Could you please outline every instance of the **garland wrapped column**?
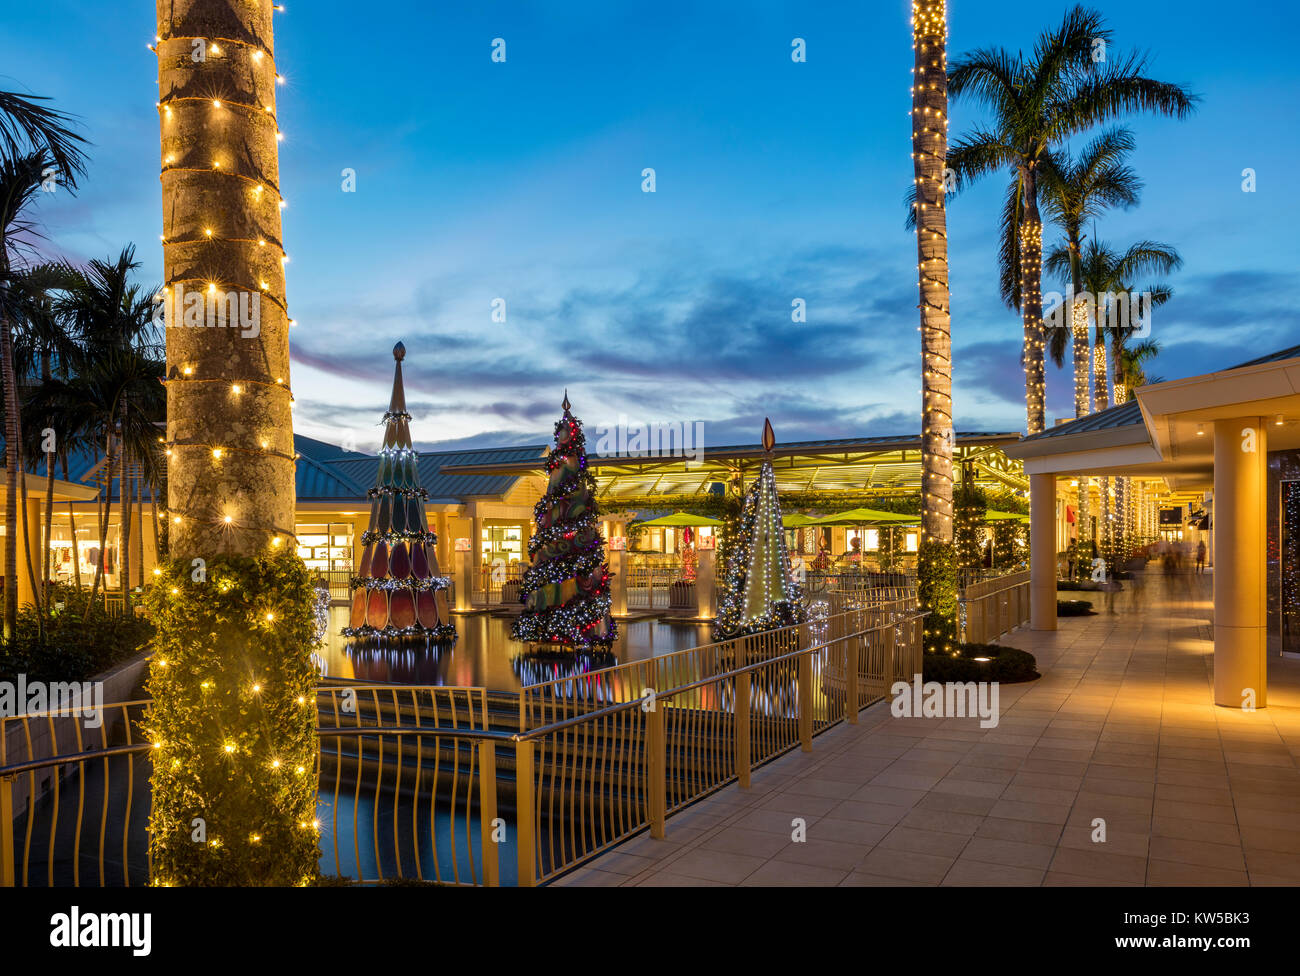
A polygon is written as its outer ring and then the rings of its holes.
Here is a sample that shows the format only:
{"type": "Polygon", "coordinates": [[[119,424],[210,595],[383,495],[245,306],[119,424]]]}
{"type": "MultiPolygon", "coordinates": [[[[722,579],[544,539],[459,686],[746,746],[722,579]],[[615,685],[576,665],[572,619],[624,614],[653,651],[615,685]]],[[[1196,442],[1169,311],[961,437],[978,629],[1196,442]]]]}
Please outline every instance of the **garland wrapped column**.
{"type": "Polygon", "coordinates": [[[807,619],[801,591],[794,577],[786,545],[780,505],[770,453],[775,444],[774,431],[766,419],[762,442],[767,455],[745,499],[736,538],[728,547],[726,578],[713,631],[714,640],[723,640],[782,627],[807,619]]]}
{"type": "Polygon", "coordinates": [[[354,593],[349,627],[342,631],[345,636],[374,640],[422,639],[442,641],[455,639],[446,593],[450,579],[439,575],[435,534],[428,528],[425,504],[428,492],[419,485],[418,457],[412,445],[402,377],[403,343],[394,346],[395,374],[389,409],[384,416],[385,433],[375,487],[370,488],[371,509],[369,527],[362,537],[361,575],[353,581],[354,593]]]}
{"type": "Polygon", "coordinates": [[[272,0],[157,0],[157,24],[164,286],[167,358],[167,475],[171,563],[162,569],[148,598],[156,630],[148,686],[153,701],[145,720],[152,743],[150,846],[153,883],[202,885],[303,884],[315,877],[319,855],[315,805],[315,709],[310,578],[293,545],[295,497],[288,330],[281,237],[272,0]]]}
{"type": "Polygon", "coordinates": [[[585,440],[581,422],[571,414],[567,392],[562,403],[563,414],[554,427],[554,444],[547,461],[548,487],[535,509],[536,530],[529,542],[530,566],[523,576],[521,588],[526,606],[512,627],[512,639],[529,643],[572,648],[608,648],[617,637],[617,628],[611,614],[610,575],[605,556],[605,543],[598,526],[599,512],[595,500],[595,482],[586,465],[585,440]]]}

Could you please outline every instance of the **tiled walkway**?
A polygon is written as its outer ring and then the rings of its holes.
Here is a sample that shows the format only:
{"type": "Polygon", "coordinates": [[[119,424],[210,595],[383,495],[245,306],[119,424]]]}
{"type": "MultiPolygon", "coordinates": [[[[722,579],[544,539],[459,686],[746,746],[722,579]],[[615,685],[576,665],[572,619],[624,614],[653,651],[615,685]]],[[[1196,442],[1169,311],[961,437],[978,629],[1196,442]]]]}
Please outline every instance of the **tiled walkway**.
{"type": "Polygon", "coordinates": [[[1057,633],[1014,632],[1003,641],[1036,654],[1043,676],[1039,681],[1002,687],[999,727],[982,731],[976,719],[894,719],[883,704],[862,713],[858,727],[841,724],[815,739],[812,754],[791,753],[755,772],[750,791],[731,786],[669,819],[665,841],[643,834],[556,882],[565,885],[1300,885],[1300,661],[1279,662],[1270,669],[1269,707],[1250,714],[1211,705],[1210,605],[1207,576],[1193,599],[1154,601],[1144,611],[1061,619],[1057,633]],[[806,822],[806,842],[791,842],[794,818],[806,822]],[[1094,820],[1105,820],[1105,843],[1093,842],[1094,820]]]}

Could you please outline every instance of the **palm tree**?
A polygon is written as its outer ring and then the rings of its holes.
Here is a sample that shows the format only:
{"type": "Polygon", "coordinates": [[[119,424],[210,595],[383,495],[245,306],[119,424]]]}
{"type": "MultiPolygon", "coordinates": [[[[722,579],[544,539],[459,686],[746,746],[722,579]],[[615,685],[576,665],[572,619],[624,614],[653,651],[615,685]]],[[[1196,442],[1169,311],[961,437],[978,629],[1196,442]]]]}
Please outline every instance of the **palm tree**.
{"type": "Polygon", "coordinates": [[[35,232],[27,213],[45,181],[50,158],[43,152],[37,152],[11,159],[0,157],[0,382],[3,386],[6,480],[5,520],[6,534],[4,565],[4,636],[6,640],[13,634],[17,616],[17,515],[21,444],[21,428],[14,352],[12,321],[18,305],[12,293],[16,272],[15,265],[23,251],[31,247],[35,232]]]}
{"type": "Polygon", "coordinates": [[[1144,365],[1160,353],[1160,342],[1155,339],[1145,339],[1131,345],[1122,345],[1118,357],[1114,393],[1116,403],[1126,402],[1129,393],[1144,385],[1161,382],[1161,378],[1157,376],[1147,376],[1144,365]]]}
{"type": "MultiPolygon", "coordinates": [[[[1069,254],[1071,302],[1059,311],[1068,317],[1069,329],[1059,327],[1048,330],[1048,353],[1056,366],[1062,368],[1067,340],[1071,343],[1075,417],[1086,416],[1093,408],[1089,396],[1090,356],[1088,304],[1080,298],[1083,289],[1079,267],[1084,223],[1110,207],[1132,208],[1138,203],[1141,181],[1125,160],[1134,147],[1133,133],[1125,128],[1111,128],[1092,139],[1076,158],[1068,149],[1048,157],[1041,171],[1045,210],[1064,235],[1069,254]]],[[[1085,543],[1090,539],[1089,478],[1078,478],[1076,506],[1079,541],[1085,543]]]]}
{"type": "MultiPolygon", "coordinates": [[[[918,0],[913,9],[914,78],[912,116],[912,147],[917,208],[916,219],[922,361],[922,541],[919,560],[931,562],[933,545],[949,545],[953,538],[953,461],[950,310],[945,203],[944,161],[947,151],[946,36],[945,0],[918,0]]],[[[922,603],[941,613],[957,595],[921,592],[922,603]]],[[[921,566],[921,579],[935,578],[921,566]]]]}
{"type": "MultiPolygon", "coordinates": [[[[19,414],[23,418],[21,456],[33,459],[44,453],[46,481],[43,531],[36,534],[47,541],[42,550],[40,586],[35,588],[37,607],[43,609],[47,606],[50,571],[50,550],[48,543],[51,533],[53,508],[54,462],[60,456],[67,457],[68,420],[75,422],[75,418],[32,417],[27,405],[35,388],[52,377],[54,370],[65,370],[74,346],[63,318],[55,309],[57,291],[66,286],[72,273],[68,265],[48,263],[14,274],[10,289],[5,294],[10,313],[17,384],[24,392],[19,414]],[[46,430],[56,433],[54,437],[45,437],[46,430]]],[[[24,540],[30,564],[30,530],[24,518],[24,540]]],[[[26,512],[26,479],[20,483],[24,490],[21,498],[26,512]]],[[[35,465],[23,465],[23,471],[35,465]]]]}
{"type": "Polygon", "coordinates": [[[61,185],[74,190],[78,176],[84,174],[83,138],[71,130],[72,117],[39,104],[44,98],[0,91],[0,380],[4,389],[6,467],[4,615],[3,634],[7,640],[15,630],[17,610],[16,551],[17,496],[21,426],[8,303],[4,296],[9,290],[17,255],[32,244],[34,229],[25,214],[39,191],[61,185]]]}
{"type": "MultiPolygon", "coordinates": [[[[1120,315],[1133,309],[1132,297],[1138,294],[1131,286],[1136,280],[1147,275],[1169,273],[1181,266],[1182,260],[1174,248],[1155,241],[1140,241],[1121,251],[1096,239],[1095,233],[1076,260],[1066,243],[1058,245],[1047,257],[1044,268],[1065,283],[1077,273],[1083,291],[1093,297],[1096,338],[1094,348],[1101,348],[1097,399],[1100,410],[1121,401],[1109,395],[1106,371],[1105,339],[1109,337],[1112,344],[1112,363],[1118,367],[1122,351],[1133,333],[1132,324],[1120,315]]],[[[1103,478],[1101,489],[1103,538],[1109,543],[1112,539],[1109,478],[1103,478]]],[[[1148,308],[1162,305],[1172,297],[1172,290],[1164,284],[1148,285],[1140,294],[1147,296],[1148,308]]],[[[1116,506],[1125,520],[1126,481],[1122,478],[1117,484],[1116,506]]]]}
{"type": "Polygon", "coordinates": [[[1124,112],[1147,111],[1183,118],[1192,111],[1197,99],[1185,87],[1148,78],[1146,58],[1137,54],[1094,61],[1094,51],[1112,41],[1100,13],[1077,6],[1068,11],[1059,27],[1041,34],[1030,57],[997,48],[979,49],[956,60],[948,70],[948,89],[956,99],[967,95],[991,112],[990,126],[975,128],[951,147],[946,157],[956,191],[976,178],[998,171],[1009,171],[1012,177],[1003,206],[999,260],[1002,297],[1009,306],[1022,311],[1028,434],[1040,432],[1045,426],[1045,388],[1044,339],[1041,302],[1042,224],[1039,212],[1039,189],[1042,170],[1051,163],[1052,155],[1073,136],[1124,112]]]}
{"type": "MultiPolygon", "coordinates": [[[[1070,258],[1070,286],[1076,297],[1083,291],[1079,265],[1086,221],[1093,220],[1109,207],[1131,208],[1137,205],[1142,184],[1134,170],[1124,162],[1134,147],[1133,134],[1126,128],[1114,128],[1101,133],[1087,144],[1077,158],[1067,151],[1049,159],[1041,171],[1044,209],[1063,233],[1070,258]]],[[[1093,411],[1089,402],[1089,346],[1088,325],[1084,301],[1076,301],[1067,309],[1070,319],[1070,329],[1051,329],[1048,333],[1048,352],[1057,368],[1063,367],[1066,343],[1072,340],[1072,369],[1075,392],[1075,416],[1082,417],[1093,411]]]]}
{"type": "MultiPolygon", "coordinates": [[[[130,564],[129,462],[156,476],[157,425],[165,415],[164,367],[161,340],[153,320],[155,289],[146,290],[129,279],[138,266],[132,246],[128,244],[115,260],[92,260],[68,282],[65,294],[57,306],[78,342],[65,379],[53,378],[43,384],[36,405],[45,415],[68,417],[68,426],[103,444],[105,468],[98,529],[100,554],[105,548],[115,471],[119,486],[121,573],[125,593],[130,564]]],[[[92,604],[102,582],[102,554],[92,584],[92,604]]]]}

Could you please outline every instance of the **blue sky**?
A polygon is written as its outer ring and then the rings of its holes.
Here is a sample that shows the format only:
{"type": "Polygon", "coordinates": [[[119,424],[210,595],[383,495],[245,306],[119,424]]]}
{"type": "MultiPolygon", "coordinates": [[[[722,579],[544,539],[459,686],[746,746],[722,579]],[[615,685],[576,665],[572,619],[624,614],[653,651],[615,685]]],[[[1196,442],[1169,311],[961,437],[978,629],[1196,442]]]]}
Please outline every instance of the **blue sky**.
{"type": "MultiPolygon", "coordinates": [[[[299,431],[371,449],[391,379],[391,344],[405,341],[408,397],[420,443],[482,445],[539,441],[548,437],[564,388],[589,427],[616,420],[705,421],[710,444],[756,441],[766,414],[783,440],[918,430],[920,341],[916,331],[915,240],[902,226],[910,166],[910,2],[633,4],[485,2],[466,5],[394,0],[374,7],[332,0],[288,0],[276,32],[277,65],[288,81],[279,98],[284,219],[299,431]],[[807,301],[808,323],[790,322],[792,298],[807,301]],[[790,61],[793,37],[806,39],[807,63],[790,61]],[[490,321],[492,299],[506,300],[507,322],[490,321]],[[643,168],[656,169],[656,193],[641,192],[643,168]],[[356,170],[356,193],[341,192],[342,169],[356,170]],[[506,63],[490,60],[495,37],[506,39],[506,63]]],[[[1226,366],[1300,341],[1294,167],[1298,153],[1296,60],[1262,39],[1294,36],[1300,17],[1290,2],[1261,2],[1237,10],[1203,0],[1134,0],[1100,3],[1120,49],[1150,51],[1153,75],[1189,85],[1204,101],[1189,122],[1134,118],[1138,146],[1132,162],[1146,182],[1141,208],[1106,217],[1098,236],[1122,246],[1144,237],[1176,245],[1186,263],[1170,280],[1176,298],[1155,312],[1153,334],[1165,347],[1153,371],[1168,378],[1226,366]],[[1244,168],[1257,171],[1257,192],[1241,192],[1244,168]]],[[[146,283],[161,281],[158,147],[153,2],[77,0],[7,10],[0,27],[0,87],[48,95],[83,120],[93,164],[80,194],[41,203],[50,245],[75,260],[107,256],[136,241],[146,283]]],[[[1024,429],[1019,317],[996,297],[995,236],[1003,176],[969,189],[949,205],[957,429],[1024,429]]],[[[991,45],[1026,49],[1070,4],[1016,0],[952,0],[949,54],[991,45]]],[[[1071,413],[1069,378],[1049,367],[1049,419],[1071,413]]],[[[977,106],[954,106],[952,134],[982,119],[977,106]]]]}

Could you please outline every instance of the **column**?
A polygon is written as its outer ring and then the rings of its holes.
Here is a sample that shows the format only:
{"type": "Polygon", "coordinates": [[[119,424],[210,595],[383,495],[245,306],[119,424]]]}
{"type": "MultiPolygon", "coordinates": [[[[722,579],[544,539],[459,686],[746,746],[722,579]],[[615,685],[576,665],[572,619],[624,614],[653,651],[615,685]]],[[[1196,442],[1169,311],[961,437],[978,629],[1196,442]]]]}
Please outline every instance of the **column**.
{"type": "Polygon", "coordinates": [[[1030,625],[1033,630],[1057,630],[1056,602],[1057,554],[1055,546],[1056,478],[1054,474],[1031,474],[1030,479],[1030,625]]]}
{"type": "Polygon", "coordinates": [[[607,554],[609,567],[611,574],[610,591],[612,616],[619,619],[624,618],[628,615],[627,606],[627,560],[625,551],[616,549],[610,549],[607,554]]]}
{"type": "Polygon", "coordinates": [[[20,499],[18,509],[19,520],[15,527],[15,537],[13,541],[17,559],[17,600],[19,608],[27,604],[35,603],[36,591],[42,570],[41,532],[43,528],[40,500],[31,496],[30,491],[25,511],[20,499]],[[29,535],[32,567],[30,572],[27,560],[27,546],[24,541],[23,521],[25,513],[29,535]],[[32,571],[37,575],[33,579],[32,571]]]}
{"type": "MultiPolygon", "coordinates": [[[[479,587],[484,585],[483,568],[483,558],[481,548],[482,541],[481,537],[484,524],[484,520],[477,512],[476,507],[471,518],[471,539],[470,562],[472,577],[472,584],[475,590],[479,587]]],[[[471,591],[467,591],[467,600],[472,601],[471,591]]],[[[458,577],[458,587],[460,582],[458,577]]]]}
{"type": "Polygon", "coordinates": [[[454,611],[459,612],[470,612],[472,605],[472,594],[474,561],[471,557],[473,552],[457,551],[453,553],[454,561],[455,585],[455,604],[454,611]]]}
{"type": "Polygon", "coordinates": [[[702,549],[697,551],[697,570],[695,587],[697,603],[697,617],[701,619],[711,619],[716,616],[715,549],[702,549]]]}
{"type": "Polygon", "coordinates": [[[1213,526],[1217,564],[1213,576],[1214,628],[1214,700],[1217,705],[1234,708],[1266,706],[1266,425],[1263,418],[1249,417],[1214,421],[1214,513],[1213,526]]]}

